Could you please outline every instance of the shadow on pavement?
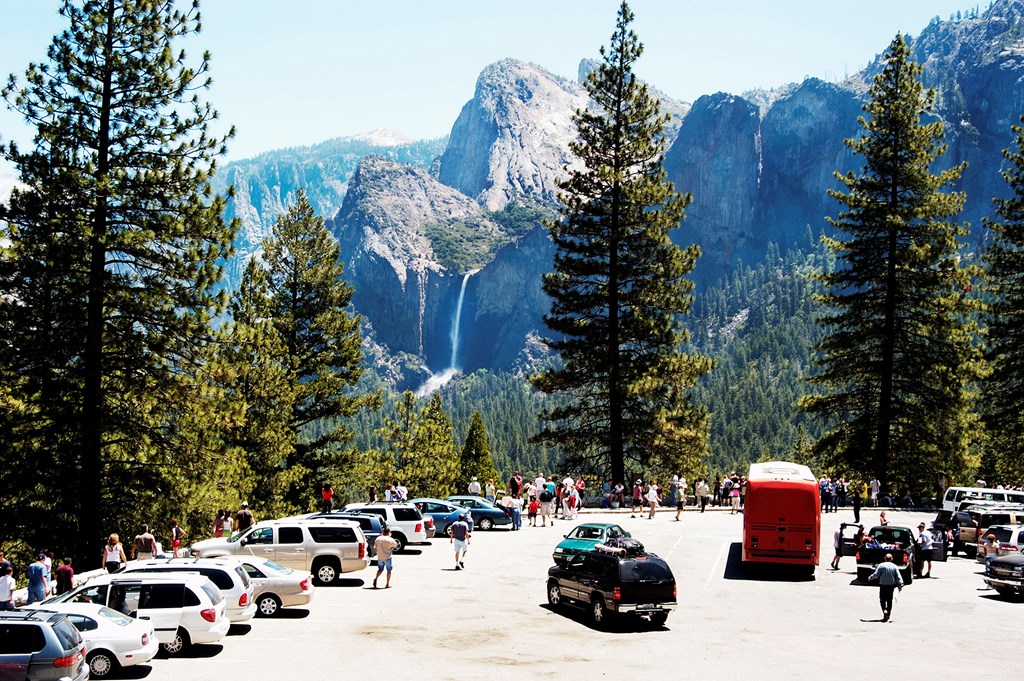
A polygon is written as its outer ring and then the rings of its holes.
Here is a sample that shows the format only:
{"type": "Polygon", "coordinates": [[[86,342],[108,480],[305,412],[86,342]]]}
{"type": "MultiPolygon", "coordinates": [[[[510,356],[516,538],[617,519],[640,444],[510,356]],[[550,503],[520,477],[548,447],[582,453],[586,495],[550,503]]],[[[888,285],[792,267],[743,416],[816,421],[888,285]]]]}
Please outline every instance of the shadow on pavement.
{"type": "Polygon", "coordinates": [[[288,620],[297,619],[303,619],[309,617],[310,613],[310,610],[305,608],[282,608],[277,611],[274,616],[274,619],[288,620]]]}
{"type": "Polygon", "coordinates": [[[641,631],[667,631],[671,629],[666,625],[654,625],[649,620],[634,616],[612,616],[606,624],[598,625],[591,619],[588,611],[584,609],[565,605],[554,607],[547,603],[543,603],[538,606],[556,615],[562,616],[595,631],[600,631],[606,633],[619,633],[626,634],[641,631]]]}
{"type": "Polygon", "coordinates": [[[225,647],[220,644],[202,644],[198,645],[192,645],[177,655],[169,656],[162,648],[156,658],[165,659],[174,657],[178,658],[197,659],[211,658],[219,654],[225,647]]]}
{"type": "Polygon", "coordinates": [[[763,563],[744,564],[742,560],[742,542],[733,542],[730,546],[723,577],[728,580],[794,582],[815,581],[814,573],[807,566],[793,565],[779,565],[763,563]]]}
{"type": "Polygon", "coordinates": [[[248,634],[251,630],[252,626],[248,624],[231,623],[227,636],[240,636],[248,634]]]}

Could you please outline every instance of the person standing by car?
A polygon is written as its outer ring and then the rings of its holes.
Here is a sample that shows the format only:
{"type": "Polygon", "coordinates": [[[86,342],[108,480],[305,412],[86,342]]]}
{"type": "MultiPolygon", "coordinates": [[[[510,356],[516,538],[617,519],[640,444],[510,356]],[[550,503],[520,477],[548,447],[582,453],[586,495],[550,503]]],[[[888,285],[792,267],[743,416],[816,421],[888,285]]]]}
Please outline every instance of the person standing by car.
{"type": "Polygon", "coordinates": [[[473,476],[470,482],[467,487],[467,491],[469,495],[479,496],[481,492],[481,486],[476,476],[473,476]]]}
{"type": "Polygon", "coordinates": [[[322,483],[320,492],[321,494],[321,513],[330,513],[333,507],[334,491],[332,485],[326,481],[322,483]]]}
{"type": "Polygon", "coordinates": [[[386,526],[382,530],[381,534],[374,541],[374,548],[378,566],[377,573],[373,580],[373,589],[377,588],[377,580],[385,569],[387,571],[385,588],[390,588],[390,584],[393,566],[392,563],[392,557],[394,550],[398,547],[398,542],[390,536],[392,531],[386,526]]]}
{"type": "Polygon", "coordinates": [[[250,509],[247,501],[243,501],[240,508],[235,517],[237,531],[240,533],[246,530],[254,524],[254,516],[250,509]]]}
{"type": "Polygon", "coordinates": [[[522,526],[523,499],[520,496],[514,495],[510,497],[510,506],[512,517],[512,530],[515,531],[520,530],[522,526]]]}
{"type": "Polygon", "coordinates": [[[181,527],[176,519],[172,518],[170,522],[170,528],[171,534],[173,555],[176,558],[180,557],[180,549],[185,532],[181,527]]]}
{"type": "Polygon", "coordinates": [[[117,571],[123,563],[127,561],[124,553],[122,544],[120,543],[118,534],[113,533],[108,537],[108,541],[104,548],[102,554],[102,558],[103,564],[108,573],[113,573],[117,571]]]}
{"type": "Polygon", "coordinates": [[[470,540],[471,534],[468,524],[466,522],[466,514],[462,512],[456,522],[451,525],[451,536],[450,543],[454,546],[455,558],[455,570],[460,570],[464,569],[464,560],[470,540]]]}
{"type": "Polygon", "coordinates": [[[132,551],[132,558],[139,560],[149,560],[155,557],[156,544],[155,537],[149,531],[148,524],[142,524],[140,534],[136,535],[133,540],[132,551]]]}
{"type": "Polygon", "coordinates": [[[831,564],[831,570],[839,570],[839,565],[842,554],[842,529],[843,525],[836,529],[833,539],[834,555],[831,564]]]}
{"type": "Polygon", "coordinates": [[[519,498],[523,492],[523,479],[519,471],[515,470],[508,483],[509,493],[513,498],[519,498]]]}
{"type": "Polygon", "coordinates": [[[886,553],[884,562],[877,566],[873,574],[869,576],[869,581],[879,580],[879,600],[883,613],[883,622],[888,622],[892,611],[894,590],[902,591],[903,580],[898,568],[893,562],[892,553],[886,553]]]}
{"type": "Polygon", "coordinates": [[[16,582],[13,576],[13,566],[7,562],[0,573],[0,611],[15,610],[14,597],[14,592],[16,588],[16,582]]]}
{"type": "Polygon", "coordinates": [[[46,557],[45,553],[39,553],[37,557],[37,561],[33,563],[27,568],[26,575],[28,579],[28,597],[27,604],[31,604],[35,602],[41,602],[44,598],[48,588],[47,579],[47,570],[44,562],[46,557]]]}
{"type": "Polygon", "coordinates": [[[493,480],[488,479],[485,488],[485,496],[490,502],[495,502],[496,496],[496,488],[493,480]]]}
{"type": "Polygon", "coordinates": [[[932,559],[934,539],[931,533],[926,527],[925,523],[921,522],[918,527],[919,531],[919,536],[917,542],[917,550],[918,554],[915,558],[914,563],[915,571],[918,577],[930,577],[932,569],[932,559]],[[927,573],[923,572],[924,564],[927,563],[927,573]]]}
{"type": "Polygon", "coordinates": [[[72,566],[72,557],[65,557],[62,564],[54,570],[56,586],[55,594],[63,594],[72,589],[74,585],[74,570],[72,566]]]}

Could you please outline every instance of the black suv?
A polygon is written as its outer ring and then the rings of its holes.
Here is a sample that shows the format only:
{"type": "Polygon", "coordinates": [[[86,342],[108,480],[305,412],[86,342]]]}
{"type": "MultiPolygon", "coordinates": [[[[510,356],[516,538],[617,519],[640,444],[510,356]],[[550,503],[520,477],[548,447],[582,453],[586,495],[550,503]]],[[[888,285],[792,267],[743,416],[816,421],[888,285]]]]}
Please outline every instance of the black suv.
{"type": "Polygon", "coordinates": [[[613,613],[648,616],[653,624],[662,625],[666,622],[669,612],[677,608],[676,584],[672,571],[666,562],[654,554],[629,555],[622,549],[603,547],[575,554],[568,563],[551,567],[548,572],[547,593],[548,602],[553,607],[565,602],[587,608],[594,623],[600,626],[606,624],[613,613]]]}
{"type": "Polygon", "coordinates": [[[85,646],[77,629],[70,623],[65,615],[47,611],[22,610],[0,612],[0,679],[71,679],[81,681],[88,678],[89,670],[85,655],[85,646]]]}

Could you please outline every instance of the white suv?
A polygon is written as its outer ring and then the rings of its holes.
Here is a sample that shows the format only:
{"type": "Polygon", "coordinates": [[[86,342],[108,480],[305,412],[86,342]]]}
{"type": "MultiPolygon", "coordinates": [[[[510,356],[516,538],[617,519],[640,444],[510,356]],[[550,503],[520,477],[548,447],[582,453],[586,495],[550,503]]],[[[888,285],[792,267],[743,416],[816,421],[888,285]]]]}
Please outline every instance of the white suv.
{"type": "Polygon", "coordinates": [[[391,531],[391,535],[398,543],[397,551],[401,551],[409,544],[425,543],[428,539],[424,520],[421,512],[416,506],[410,503],[353,503],[345,506],[344,511],[365,514],[373,514],[381,517],[391,531]]]}
{"type": "Polygon", "coordinates": [[[143,573],[101,575],[63,594],[44,601],[39,607],[45,608],[47,603],[62,602],[89,602],[106,606],[130,616],[150,619],[153,623],[155,635],[164,650],[171,655],[180,654],[192,644],[216,643],[227,635],[231,623],[225,615],[226,605],[220,590],[205,576],[193,574],[143,573]]]}
{"type": "Polygon", "coordinates": [[[232,558],[211,559],[185,558],[160,558],[142,561],[128,561],[120,573],[126,574],[145,573],[195,573],[208,577],[221,592],[226,602],[226,614],[229,620],[234,623],[244,622],[253,618],[256,613],[256,605],[254,597],[254,586],[249,579],[247,573],[238,561],[232,558]]]}

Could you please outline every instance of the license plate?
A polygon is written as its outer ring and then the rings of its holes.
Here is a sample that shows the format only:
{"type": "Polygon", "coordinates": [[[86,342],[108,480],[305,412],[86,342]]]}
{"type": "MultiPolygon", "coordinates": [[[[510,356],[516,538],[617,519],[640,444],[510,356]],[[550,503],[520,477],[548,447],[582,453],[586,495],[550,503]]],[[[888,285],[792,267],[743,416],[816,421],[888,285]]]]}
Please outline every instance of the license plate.
{"type": "Polygon", "coordinates": [[[654,604],[642,604],[638,606],[638,609],[645,610],[650,610],[655,609],[658,607],[654,604]]]}

